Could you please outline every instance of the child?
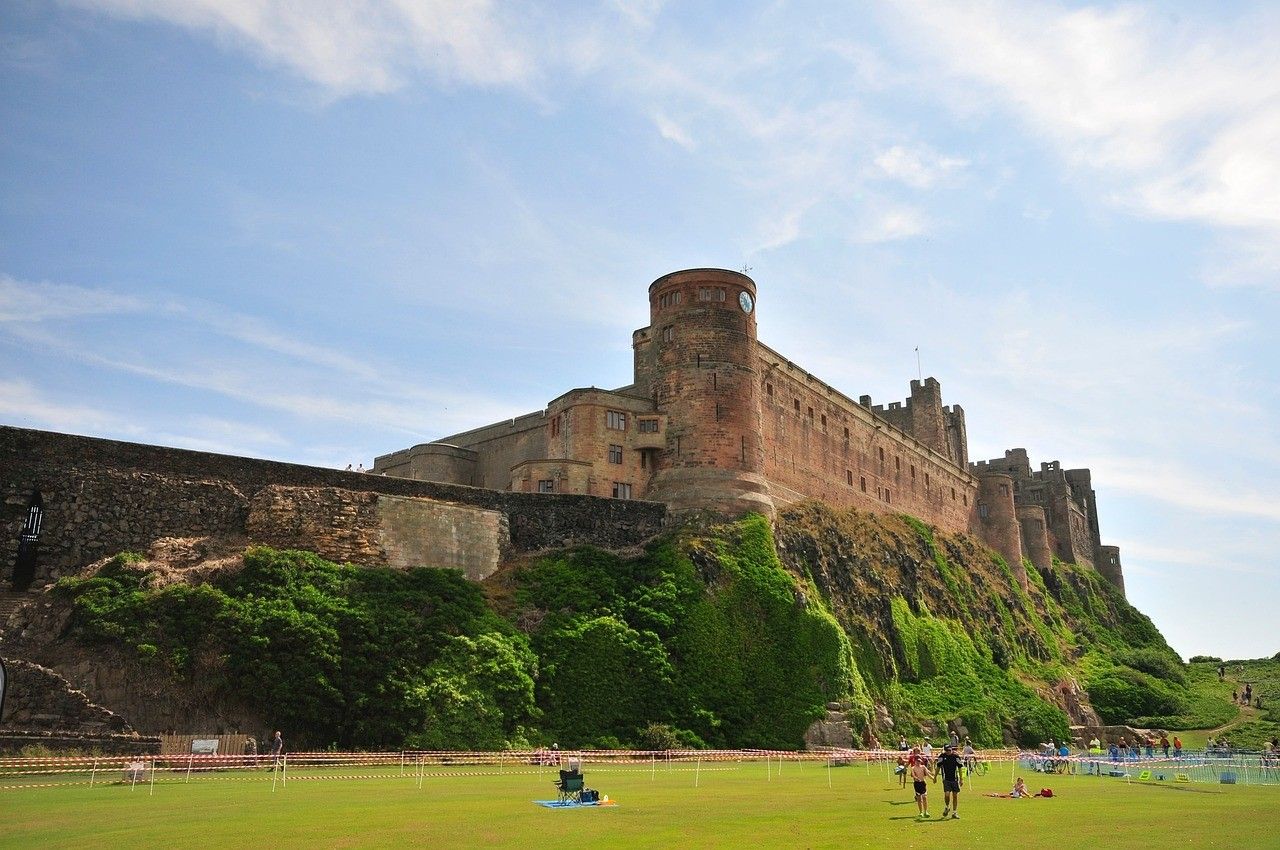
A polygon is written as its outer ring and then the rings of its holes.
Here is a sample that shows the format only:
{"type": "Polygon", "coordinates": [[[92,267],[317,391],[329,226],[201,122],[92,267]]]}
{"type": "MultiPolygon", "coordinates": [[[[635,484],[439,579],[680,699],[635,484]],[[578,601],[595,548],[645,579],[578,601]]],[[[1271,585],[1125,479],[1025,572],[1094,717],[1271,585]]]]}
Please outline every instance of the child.
{"type": "Polygon", "coordinates": [[[929,773],[928,764],[922,758],[911,765],[910,771],[914,785],[915,797],[917,804],[920,818],[929,818],[927,799],[927,787],[926,780],[929,773]]]}
{"type": "Polygon", "coordinates": [[[1018,777],[1014,786],[1009,796],[1014,799],[1025,798],[1029,796],[1023,777],[1018,777]]]}

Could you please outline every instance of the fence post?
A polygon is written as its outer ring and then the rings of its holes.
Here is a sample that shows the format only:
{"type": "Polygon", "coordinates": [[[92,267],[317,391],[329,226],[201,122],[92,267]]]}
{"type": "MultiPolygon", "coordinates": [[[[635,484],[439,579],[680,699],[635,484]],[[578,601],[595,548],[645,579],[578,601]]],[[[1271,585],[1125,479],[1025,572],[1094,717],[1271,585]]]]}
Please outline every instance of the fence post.
{"type": "Polygon", "coordinates": [[[186,776],[184,784],[189,783],[189,780],[192,766],[193,754],[189,754],[189,758],[188,767],[186,772],[186,776]]]}
{"type": "Polygon", "coordinates": [[[95,757],[93,761],[92,769],[91,774],[91,782],[90,786],[93,787],[96,778],[97,758],[95,757]]]}
{"type": "Polygon", "coordinates": [[[154,796],[154,786],[156,763],[154,759],[151,761],[150,780],[150,787],[149,796],[154,796]]]}
{"type": "Polygon", "coordinates": [[[699,787],[700,773],[700,766],[701,760],[700,755],[697,760],[695,775],[695,787],[699,787]]]}

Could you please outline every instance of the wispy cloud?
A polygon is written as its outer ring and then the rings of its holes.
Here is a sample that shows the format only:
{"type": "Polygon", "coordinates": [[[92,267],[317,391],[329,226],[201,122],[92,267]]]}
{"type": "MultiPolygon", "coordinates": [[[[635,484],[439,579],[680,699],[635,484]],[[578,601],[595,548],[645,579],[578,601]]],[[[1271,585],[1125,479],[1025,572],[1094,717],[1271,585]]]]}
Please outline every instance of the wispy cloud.
{"type": "Polygon", "coordinates": [[[874,160],[874,164],[885,177],[898,180],[913,188],[928,189],[939,181],[967,167],[968,160],[961,157],[941,155],[925,147],[910,149],[901,145],[895,145],[879,153],[874,160]]]}
{"type": "Polygon", "coordinates": [[[525,38],[537,19],[515,22],[517,10],[510,5],[481,0],[316,0],[301,4],[279,0],[70,0],[74,4],[119,16],[156,19],[193,30],[207,32],[224,42],[246,49],[264,61],[284,66],[336,95],[391,92],[422,76],[446,84],[525,87],[531,84],[539,71],[535,50],[525,38]]]}
{"type": "Polygon", "coordinates": [[[893,207],[886,209],[870,208],[867,212],[864,221],[855,232],[854,241],[862,243],[871,244],[899,241],[924,234],[928,229],[927,219],[919,210],[908,207],[893,207]]]}
{"type": "MultiPolygon", "coordinates": [[[[966,111],[984,108],[979,98],[991,94],[1075,164],[1101,172],[1113,179],[1112,200],[1141,215],[1208,224],[1257,246],[1280,242],[1280,66],[1280,14],[1274,6],[1231,17],[1206,8],[1180,17],[1151,4],[1069,7],[1055,3],[1026,5],[998,0],[978,3],[890,0],[888,17],[928,65],[929,79],[959,81],[937,83],[955,107],[966,111]]],[[[1260,283],[1280,287],[1279,275],[1236,277],[1220,269],[1216,283],[1260,283]]],[[[1251,264],[1256,272],[1280,267],[1273,251],[1267,261],[1251,264]]]]}
{"type": "Polygon", "coordinates": [[[136,312],[146,309],[145,301],[137,297],[105,290],[45,282],[23,282],[0,272],[0,323],[17,322],[29,323],[61,318],[81,317],[136,312]]]}
{"type": "Polygon", "coordinates": [[[683,127],[662,113],[656,113],[653,120],[661,136],[690,151],[696,149],[696,144],[683,127]]]}

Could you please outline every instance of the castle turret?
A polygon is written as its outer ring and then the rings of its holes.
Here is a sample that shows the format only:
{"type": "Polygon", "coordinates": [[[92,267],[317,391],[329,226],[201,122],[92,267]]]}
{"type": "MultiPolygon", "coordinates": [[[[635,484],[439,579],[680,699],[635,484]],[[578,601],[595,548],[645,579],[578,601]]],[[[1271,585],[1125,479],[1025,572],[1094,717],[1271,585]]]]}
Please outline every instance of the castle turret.
{"type": "Polygon", "coordinates": [[[1119,547],[1105,545],[1099,547],[1100,556],[1096,567],[1101,575],[1111,583],[1120,591],[1121,595],[1125,595],[1125,587],[1120,556],[1119,547]]]}
{"type": "Polygon", "coordinates": [[[1043,507],[1039,505],[1018,505],[1015,510],[1021,529],[1023,547],[1025,553],[1037,570],[1043,571],[1052,566],[1052,548],[1049,541],[1046,515],[1043,507]]]}
{"type": "Polygon", "coordinates": [[[989,471],[980,473],[976,521],[978,534],[987,544],[1004,558],[1017,580],[1026,588],[1028,579],[1022,560],[1023,555],[1020,528],[1015,509],[1013,490],[1013,479],[1007,474],[989,471]]]}
{"type": "Polygon", "coordinates": [[[757,375],[756,286],[745,274],[719,269],[693,269],[666,274],[650,285],[651,324],[644,354],[637,348],[637,382],[650,375],[652,391],[658,410],[668,416],[666,439],[647,498],[667,502],[676,512],[703,509],[734,515],[752,511],[773,515],[773,504],[763,472],[764,460],[760,421],[761,413],[757,375]]]}
{"type": "Polygon", "coordinates": [[[922,381],[912,380],[910,384],[911,394],[908,406],[910,421],[908,430],[917,440],[945,457],[952,456],[948,446],[940,384],[936,378],[930,377],[922,381]]]}

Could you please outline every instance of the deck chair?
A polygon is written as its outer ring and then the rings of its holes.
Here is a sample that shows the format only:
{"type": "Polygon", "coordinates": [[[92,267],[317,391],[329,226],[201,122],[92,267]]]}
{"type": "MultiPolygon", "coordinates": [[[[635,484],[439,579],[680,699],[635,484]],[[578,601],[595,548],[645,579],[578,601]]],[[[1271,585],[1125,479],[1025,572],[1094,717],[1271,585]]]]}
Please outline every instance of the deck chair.
{"type": "Polygon", "coordinates": [[[582,774],[576,771],[559,770],[560,779],[553,783],[556,787],[558,792],[558,802],[562,803],[571,802],[579,802],[581,793],[584,787],[584,778],[582,774]]]}

